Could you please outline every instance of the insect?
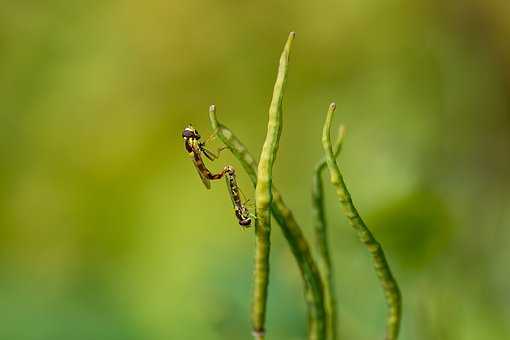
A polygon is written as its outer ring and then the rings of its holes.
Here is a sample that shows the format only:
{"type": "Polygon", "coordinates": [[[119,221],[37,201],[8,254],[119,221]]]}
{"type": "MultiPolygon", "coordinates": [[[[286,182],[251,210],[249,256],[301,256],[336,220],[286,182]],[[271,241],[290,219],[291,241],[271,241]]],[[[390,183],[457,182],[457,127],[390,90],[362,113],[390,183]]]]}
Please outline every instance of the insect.
{"type": "Polygon", "coordinates": [[[185,148],[189,155],[192,157],[193,163],[203,183],[207,189],[210,189],[210,181],[220,179],[225,176],[230,197],[234,207],[235,215],[242,227],[247,227],[251,225],[250,212],[241,200],[239,188],[237,184],[235,169],[229,165],[225,166],[221,172],[214,174],[205,165],[202,158],[202,154],[212,161],[218,158],[218,155],[205,148],[205,142],[200,141],[201,136],[198,132],[192,125],[188,125],[182,133],[182,137],[184,138],[185,148]]]}
{"type": "Polygon", "coordinates": [[[192,126],[188,125],[182,133],[182,137],[184,138],[185,148],[188,153],[193,159],[193,163],[202,181],[208,190],[210,187],[210,180],[215,180],[220,179],[225,175],[226,167],[219,173],[215,174],[210,172],[204,163],[201,155],[204,154],[209,160],[213,161],[218,158],[218,156],[205,148],[205,143],[199,141],[201,137],[197,130],[192,126]]]}
{"type": "Polygon", "coordinates": [[[225,176],[229,192],[234,208],[235,214],[239,222],[242,227],[249,227],[251,224],[250,212],[241,200],[239,186],[238,188],[235,171],[231,166],[227,165],[226,168],[225,176]]]}

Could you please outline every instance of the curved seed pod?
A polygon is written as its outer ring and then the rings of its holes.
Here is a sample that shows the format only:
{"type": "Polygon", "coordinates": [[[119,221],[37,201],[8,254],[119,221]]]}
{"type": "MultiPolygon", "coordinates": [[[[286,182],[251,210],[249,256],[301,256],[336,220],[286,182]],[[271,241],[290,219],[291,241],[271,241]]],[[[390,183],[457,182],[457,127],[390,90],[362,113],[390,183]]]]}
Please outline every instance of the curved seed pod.
{"type": "MultiPolygon", "coordinates": [[[[320,340],[325,338],[325,314],[323,298],[323,286],[318,268],[312,256],[308,242],[304,236],[301,228],[295,219],[290,209],[285,204],[281,195],[275,186],[272,184],[272,196],[271,209],[273,215],[280,226],[298,266],[304,283],[305,295],[307,305],[309,325],[308,330],[308,339],[320,340]]],[[[245,146],[233,133],[230,129],[218,121],[216,115],[215,106],[210,106],[209,115],[211,125],[219,139],[223,142],[238,160],[248,175],[254,187],[257,182],[257,161],[250,153],[245,146]]]]}
{"type": "MultiPolygon", "coordinates": [[[[312,203],[315,220],[315,234],[320,256],[320,262],[322,279],[324,286],[324,301],[326,313],[327,335],[327,339],[335,340],[337,336],[337,308],[335,295],[334,282],[331,259],[328,242],[327,231],[327,226],[324,209],[324,195],[322,173],[327,164],[325,156],[316,165],[312,180],[312,203]]],[[[334,158],[338,157],[342,148],[343,139],[345,134],[345,128],[341,125],[339,129],[338,138],[334,148],[334,158]]]]}
{"type": "Polygon", "coordinates": [[[352,201],[351,197],[339,168],[335,160],[331,143],[330,131],[333,114],[335,110],[335,105],[333,102],[329,108],[323,129],[322,142],[330,175],[331,182],[335,188],[342,208],[351,225],[357,232],[359,239],[367,248],[372,258],[375,270],[385,295],[389,310],[387,321],[386,334],[385,340],[395,340],[398,336],[401,319],[401,307],[402,309],[401,294],[398,285],[392,274],[381,245],[374,237],[359,214],[352,201]]]}

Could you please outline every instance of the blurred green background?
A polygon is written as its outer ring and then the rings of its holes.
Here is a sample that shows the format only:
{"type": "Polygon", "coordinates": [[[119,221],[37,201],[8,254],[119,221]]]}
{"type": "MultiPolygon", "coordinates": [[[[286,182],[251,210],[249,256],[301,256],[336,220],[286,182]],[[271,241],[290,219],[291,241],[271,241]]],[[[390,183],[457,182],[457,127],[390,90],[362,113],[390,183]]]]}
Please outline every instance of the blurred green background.
{"type": "MultiPolygon", "coordinates": [[[[219,116],[256,154],[265,137],[267,113],[279,55],[289,31],[296,30],[285,102],[284,131],[273,178],[311,240],[310,184],[312,167],[321,156],[320,132],[329,101],[337,101],[337,123],[343,122],[349,130],[340,162],[355,202],[384,247],[404,295],[404,315],[401,339],[510,339],[510,246],[510,3],[496,0],[438,1],[355,0],[302,2],[274,1],[41,1],[1,1],[0,28],[0,339],[18,340],[75,339],[248,339],[253,245],[253,232],[241,232],[234,218],[224,182],[214,183],[211,191],[205,190],[182,147],[181,130],[192,122],[205,137],[211,133],[207,117],[208,105],[217,104],[219,116]]],[[[327,186],[327,210],[336,276],[342,339],[382,339],[385,320],[385,303],[368,255],[341,213],[331,188],[327,186]]],[[[305,308],[299,272],[278,227],[274,224],[267,328],[271,339],[304,339],[306,331],[305,308]]],[[[241,167],[227,151],[210,167],[216,170],[228,163],[241,167]]],[[[239,174],[242,188],[249,197],[254,193],[244,173],[239,174]]]]}

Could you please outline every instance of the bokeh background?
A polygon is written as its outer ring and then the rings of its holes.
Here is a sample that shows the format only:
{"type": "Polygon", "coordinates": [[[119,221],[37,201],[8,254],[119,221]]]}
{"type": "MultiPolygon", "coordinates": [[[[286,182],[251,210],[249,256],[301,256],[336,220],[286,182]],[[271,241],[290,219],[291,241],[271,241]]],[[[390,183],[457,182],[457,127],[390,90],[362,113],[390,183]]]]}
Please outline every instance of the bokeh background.
{"type": "MultiPolygon", "coordinates": [[[[265,135],[267,114],[279,55],[289,31],[296,30],[285,102],[285,121],[274,179],[312,242],[310,186],[312,168],[321,155],[320,136],[324,115],[331,100],[338,104],[336,125],[343,121],[349,131],[340,163],[356,204],[383,246],[402,288],[405,303],[401,339],[508,339],[510,335],[510,193],[510,2],[495,0],[439,1],[356,0],[301,2],[275,1],[1,1],[0,19],[0,339],[18,340],[101,339],[249,339],[249,314],[254,236],[251,231],[241,232],[235,220],[223,180],[206,191],[183,149],[180,133],[185,125],[192,122],[205,137],[211,133],[207,117],[208,105],[216,103],[220,120],[229,125],[256,155],[265,135]]],[[[386,306],[368,255],[341,214],[333,191],[327,185],[327,210],[336,278],[342,339],[382,339],[386,306]]],[[[268,321],[270,339],[304,339],[306,331],[305,305],[298,270],[278,227],[274,224],[268,321]]],[[[228,163],[241,167],[226,151],[210,168],[217,169],[228,163]]],[[[254,192],[242,171],[239,182],[249,198],[254,192]]]]}

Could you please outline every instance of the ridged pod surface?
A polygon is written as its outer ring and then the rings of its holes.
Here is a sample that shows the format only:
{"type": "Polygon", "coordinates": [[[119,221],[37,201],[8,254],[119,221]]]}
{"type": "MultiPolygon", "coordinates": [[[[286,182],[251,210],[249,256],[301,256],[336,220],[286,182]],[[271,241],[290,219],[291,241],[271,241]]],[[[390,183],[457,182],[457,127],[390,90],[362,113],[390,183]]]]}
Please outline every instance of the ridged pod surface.
{"type": "MultiPolygon", "coordinates": [[[[326,314],[326,321],[327,339],[335,340],[337,336],[337,308],[334,285],[334,281],[327,231],[327,226],[324,208],[324,192],[322,174],[328,164],[324,156],[316,165],[312,180],[312,205],[314,216],[314,229],[317,245],[319,252],[319,257],[320,271],[322,275],[322,280],[324,287],[324,302],[326,314]]],[[[340,125],[337,141],[334,147],[334,157],[337,158],[341,151],[346,128],[340,125]]]]}
{"type": "Polygon", "coordinates": [[[365,245],[371,255],[376,273],[383,288],[389,311],[388,312],[385,340],[393,340],[397,339],[399,331],[401,319],[402,300],[400,291],[397,283],[391,271],[382,247],[372,234],[359,214],[354,205],[338,165],[335,159],[332,146],[330,133],[333,114],[336,107],[333,102],[329,108],[324,125],[323,130],[322,142],[325,155],[330,174],[330,178],[331,182],[335,188],[341,206],[352,227],[355,229],[361,242],[365,245]]]}
{"type": "MultiPolygon", "coordinates": [[[[282,196],[274,185],[272,185],[272,198],[271,207],[272,213],[280,227],[298,265],[304,282],[305,292],[309,318],[308,339],[319,340],[325,338],[325,314],[323,298],[323,286],[318,268],[312,257],[310,247],[301,229],[292,212],[284,202],[282,196]]],[[[210,121],[211,125],[219,139],[224,143],[238,160],[248,175],[254,187],[257,181],[257,162],[245,146],[230,129],[218,121],[216,115],[215,107],[211,106],[209,112],[210,121]]]]}
{"type": "Polygon", "coordinates": [[[263,339],[265,331],[265,319],[267,307],[267,295],[269,279],[269,264],[271,221],[270,207],[272,200],[272,170],[275,158],[279,147],[279,143],[282,127],[282,113],[283,91],[287,76],[288,65],[290,49],[295,34],[291,32],[285,46],[280,58],[279,67],[269,111],[269,116],[266,136],[259,159],[257,175],[257,182],[255,192],[256,212],[255,235],[254,284],[252,302],[252,326],[255,339],[263,339]]]}

